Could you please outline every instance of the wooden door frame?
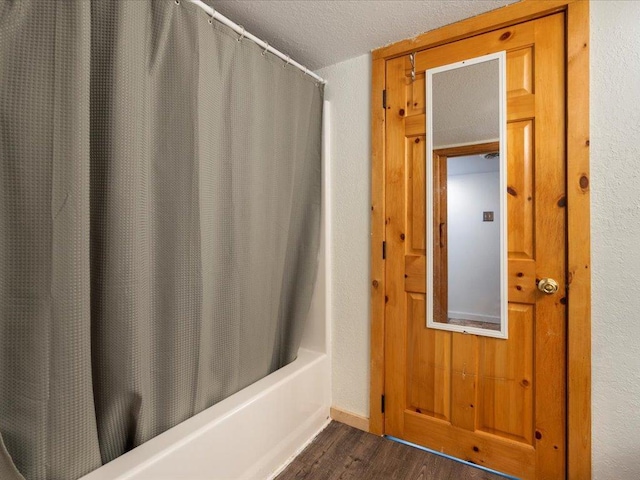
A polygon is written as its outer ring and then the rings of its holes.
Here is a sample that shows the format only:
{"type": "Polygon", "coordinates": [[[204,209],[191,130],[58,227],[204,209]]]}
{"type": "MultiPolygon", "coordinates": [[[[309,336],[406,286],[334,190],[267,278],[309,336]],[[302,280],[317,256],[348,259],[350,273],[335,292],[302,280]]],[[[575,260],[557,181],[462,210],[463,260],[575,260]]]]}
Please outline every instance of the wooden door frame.
{"type": "Polygon", "coordinates": [[[567,276],[569,287],[567,313],[567,479],[591,479],[591,296],[589,144],[589,0],[523,0],[517,3],[372,51],[372,127],[371,286],[370,433],[384,435],[384,414],[380,408],[384,393],[385,271],[385,263],[382,253],[385,236],[385,111],[381,105],[385,84],[385,62],[394,58],[560,12],[565,12],[566,44],[566,96],[567,226],[567,276]]]}

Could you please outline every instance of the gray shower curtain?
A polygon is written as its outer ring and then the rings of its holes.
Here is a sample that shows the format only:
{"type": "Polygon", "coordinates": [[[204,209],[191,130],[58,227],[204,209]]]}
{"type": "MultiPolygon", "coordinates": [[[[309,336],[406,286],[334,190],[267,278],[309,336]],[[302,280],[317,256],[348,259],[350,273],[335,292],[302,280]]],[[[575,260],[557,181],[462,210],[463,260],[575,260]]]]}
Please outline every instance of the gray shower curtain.
{"type": "Polygon", "coordinates": [[[249,41],[237,42],[237,35],[185,1],[163,0],[0,0],[0,479],[76,479],[292,361],[296,355],[315,280],[319,234],[322,87],[249,41]]]}

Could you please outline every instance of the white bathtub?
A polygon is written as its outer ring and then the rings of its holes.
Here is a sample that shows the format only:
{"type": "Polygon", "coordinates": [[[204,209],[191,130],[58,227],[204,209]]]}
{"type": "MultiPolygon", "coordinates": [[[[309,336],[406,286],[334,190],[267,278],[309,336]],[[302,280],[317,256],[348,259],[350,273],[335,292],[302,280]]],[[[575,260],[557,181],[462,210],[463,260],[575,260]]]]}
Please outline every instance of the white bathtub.
{"type": "Polygon", "coordinates": [[[300,348],[298,360],[158,436],[82,478],[86,480],[237,479],[257,480],[270,478],[277,472],[329,422],[329,362],[326,354],[300,348]]]}
{"type": "Polygon", "coordinates": [[[260,480],[272,478],[328,424],[331,399],[330,347],[331,277],[326,273],[331,271],[331,246],[330,164],[328,158],[330,135],[329,129],[330,115],[329,103],[325,101],[323,121],[323,198],[322,227],[318,275],[306,329],[297,358],[294,362],[158,436],[85,476],[80,480],[260,480]]]}

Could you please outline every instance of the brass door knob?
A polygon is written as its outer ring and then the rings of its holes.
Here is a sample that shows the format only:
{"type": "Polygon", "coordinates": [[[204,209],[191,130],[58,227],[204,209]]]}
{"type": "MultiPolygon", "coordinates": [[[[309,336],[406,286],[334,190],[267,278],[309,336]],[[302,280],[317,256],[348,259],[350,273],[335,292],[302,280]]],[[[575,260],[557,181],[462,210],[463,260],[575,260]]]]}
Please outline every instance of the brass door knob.
{"type": "Polygon", "coordinates": [[[558,282],[553,279],[549,278],[542,278],[538,283],[538,289],[542,292],[549,295],[554,294],[558,291],[559,287],[558,282]]]}

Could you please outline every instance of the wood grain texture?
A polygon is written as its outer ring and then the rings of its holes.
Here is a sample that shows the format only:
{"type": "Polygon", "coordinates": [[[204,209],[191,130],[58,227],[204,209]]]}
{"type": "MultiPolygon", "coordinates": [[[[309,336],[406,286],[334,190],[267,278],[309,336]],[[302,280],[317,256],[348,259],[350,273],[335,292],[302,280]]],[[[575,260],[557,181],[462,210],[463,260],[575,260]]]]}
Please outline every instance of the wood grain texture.
{"type": "Polygon", "coordinates": [[[406,352],[407,346],[407,298],[404,287],[404,266],[406,251],[405,235],[407,219],[406,215],[407,175],[407,142],[405,136],[405,119],[407,104],[407,84],[403,57],[386,62],[386,77],[395,79],[392,83],[387,82],[387,101],[385,155],[385,209],[387,256],[386,271],[385,343],[385,433],[394,436],[401,436],[403,417],[402,413],[406,397],[406,379],[405,375],[407,364],[406,352]],[[399,328],[389,329],[389,324],[395,325],[399,328]]]}
{"type": "MultiPolygon", "coordinates": [[[[433,231],[433,252],[430,252],[433,263],[433,279],[428,279],[433,282],[433,322],[448,323],[449,302],[448,259],[448,226],[447,191],[448,180],[447,175],[447,157],[434,150],[433,155],[433,231]]],[[[424,181],[421,188],[424,190],[424,181]]]]}
{"type": "Polygon", "coordinates": [[[425,204],[425,192],[424,188],[426,159],[425,158],[425,138],[423,136],[414,138],[410,144],[409,153],[411,161],[409,176],[408,191],[407,215],[410,220],[407,226],[407,238],[409,242],[409,247],[407,251],[413,254],[424,255],[426,251],[425,204]]]}
{"type": "Polygon", "coordinates": [[[452,334],[452,349],[451,402],[452,415],[451,420],[452,425],[472,432],[476,430],[476,419],[478,407],[477,389],[478,385],[478,337],[474,335],[452,334]]]}
{"type": "Polygon", "coordinates": [[[534,193],[535,213],[535,245],[536,275],[538,279],[546,277],[557,279],[561,287],[556,295],[539,294],[535,306],[534,342],[536,346],[545,346],[534,350],[534,371],[535,407],[534,418],[536,458],[536,478],[551,478],[566,477],[566,400],[566,351],[566,283],[566,208],[561,201],[566,194],[565,101],[565,57],[564,14],[558,14],[535,21],[535,147],[535,189],[534,193]]]}
{"type": "Polygon", "coordinates": [[[385,131],[385,111],[382,106],[382,93],[385,88],[385,60],[373,60],[372,69],[372,114],[371,118],[372,140],[371,237],[371,322],[370,397],[369,428],[372,433],[380,435],[384,432],[384,415],[381,409],[381,398],[384,393],[384,338],[385,278],[385,263],[382,257],[382,245],[385,238],[385,157],[384,153],[385,131]]]}
{"type": "Polygon", "coordinates": [[[386,397],[385,432],[523,478],[559,478],[565,476],[565,379],[564,294],[544,296],[536,289],[536,279],[546,277],[564,279],[565,261],[564,146],[564,13],[560,13],[418,53],[415,61],[422,68],[429,68],[506,48],[508,77],[507,187],[509,284],[509,336],[507,340],[433,331],[425,326],[425,283],[434,282],[434,318],[447,320],[446,255],[446,157],[498,150],[496,143],[434,152],[434,227],[434,251],[427,256],[413,246],[420,245],[417,229],[424,230],[424,220],[414,227],[417,216],[416,196],[425,189],[424,176],[418,164],[423,163],[424,112],[410,103],[416,98],[405,56],[387,61],[386,190],[386,282],[388,299],[385,311],[386,397]],[[425,278],[424,268],[433,258],[435,278],[425,278]]]}
{"type": "MultiPolygon", "coordinates": [[[[536,285],[535,262],[529,259],[525,259],[511,258],[508,264],[508,294],[509,302],[533,304],[538,293],[536,285]]],[[[426,293],[426,264],[424,255],[406,255],[405,259],[405,292],[426,293]]]]}
{"type": "Polygon", "coordinates": [[[369,423],[369,419],[353,413],[349,412],[334,407],[330,407],[330,415],[331,419],[357,429],[367,432],[370,430],[369,423]]]}
{"type": "MultiPolygon", "coordinates": [[[[517,50],[528,47],[534,43],[534,30],[530,22],[491,31],[482,35],[483,42],[477,42],[473,37],[445,45],[418,52],[415,59],[416,71],[422,71],[439,66],[466,60],[472,58],[504,50],[508,52],[510,62],[515,59],[511,52],[517,50]]],[[[404,65],[410,73],[410,63],[404,65]]],[[[511,85],[507,84],[507,87],[513,86],[513,81],[511,85]]]]}
{"type": "Polygon", "coordinates": [[[439,149],[433,152],[443,158],[474,155],[478,155],[488,153],[499,152],[499,142],[489,142],[487,143],[482,143],[478,144],[457,146],[439,149]]]}
{"type": "MultiPolygon", "coordinates": [[[[472,432],[464,428],[453,426],[448,422],[433,418],[427,418],[417,413],[408,410],[404,412],[405,438],[411,442],[427,446],[437,451],[443,451],[454,457],[503,472],[520,472],[518,478],[533,478],[535,474],[535,451],[533,447],[507,438],[500,437],[481,431],[472,432]],[[435,437],[439,438],[437,445],[430,440],[435,437]]],[[[550,478],[563,478],[561,477],[546,477],[550,478]]]]}
{"type": "Polygon", "coordinates": [[[488,32],[493,30],[538,18],[557,12],[566,10],[567,6],[579,0],[524,0],[517,3],[430,31],[414,37],[374,50],[372,54],[373,59],[390,59],[418,51],[453,42],[462,39],[488,32]]]}
{"type": "Polygon", "coordinates": [[[570,4],[567,13],[567,61],[568,65],[567,108],[567,156],[568,260],[569,282],[568,310],[568,478],[578,480],[591,478],[591,285],[590,230],[589,147],[589,2],[583,1],[570,4]]]}
{"type": "Polygon", "coordinates": [[[375,480],[395,479],[402,480],[499,480],[503,477],[483,470],[380,437],[372,435],[333,421],[301,454],[296,457],[276,479],[281,480],[327,480],[342,479],[375,480]]]}
{"type": "Polygon", "coordinates": [[[408,294],[408,304],[409,342],[407,356],[408,360],[407,383],[407,402],[410,408],[421,414],[444,420],[450,420],[451,415],[449,394],[451,390],[451,332],[432,329],[425,331],[424,327],[425,317],[425,294],[408,294]]]}
{"type": "Polygon", "coordinates": [[[508,246],[509,257],[530,260],[534,260],[534,123],[533,118],[535,113],[532,107],[531,112],[523,113],[523,120],[517,118],[507,124],[507,142],[509,149],[510,167],[507,172],[507,212],[510,223],[509,227],[508,246]]]}
{"type": "MultiPolygon", "coordinates": [[[[591,296],[589,165],[589,5],[587,0],[525,0],[520,2],[374,51],[372,113],[375,118],[378,99],[375,86],[385,84],[385,67],[375,67],[383,62],[413,52],[471,37],[493,30],[514,27],[527,21],[564,11],[566,18],[566,66],[567,87],[566,110],[567,192],[566,197],[568,250],[567,341],[568,354],[567,377],[567,477],[571,479],[591,479],[591,296]]],[[[508,53],[511,65],[508,75],[508,120],[512,122],[518,119],[525,121],[533,116],[534,102],[531,85],[527,80],[532,68],[532,50],[528,44],[508,53]]],[[[419,69],[407,99],[406,135],[416,137],[425,134],[424,105],[424,76],[419,69]]],[[[509,301],[528,305],[536,292],[531,290],[532,265],[509,261],[509,301]]],[[[384,161],[384,129],[377,129],[373,123],[372,199],[384,198],[384,178],[375,175],[384,161]],[[376,148],[382,159],[376,162],[376,148]]],[[[384,352],[375,352],[375,345],[381,346],[382,342],[374,342],[374,331],[383,336],[386,319],[372,310],[372,407],[380,398],[375,396],[373,387],[384,372],[384,352]]],[[[418,267],[412,278],[407,257],[406,290],[417,293],[425,291],[417,286],[424,283],[424,256],[422,262],[414,261],[410,264],[418,267]]],[[[521,259],[531,258],[533,241],[522,251],[521,259]]],[[[374,240],[371,253],[378,249],[378,243],[374,240]]],[[[385,417],[377,413],[382,426],[385,417]]],[[[379,296],[384,297],[384,292],[378,292],[379,296]]],[[[405,70],[409,63],[405,58],[405,70]]]]}
{"type": "Polygon", "coordinates": [[[533,435],[534,413],[533,404],[534,397],[533,380],[533,332],[535,324],[534,309],[532,305],[512,303],[509,306],[509,341],[485,337],[478,337],[479,351],[478,374],[477,429],[482,431],[530,445],[534,444],[533,435]]]}

